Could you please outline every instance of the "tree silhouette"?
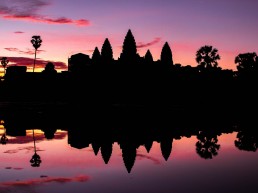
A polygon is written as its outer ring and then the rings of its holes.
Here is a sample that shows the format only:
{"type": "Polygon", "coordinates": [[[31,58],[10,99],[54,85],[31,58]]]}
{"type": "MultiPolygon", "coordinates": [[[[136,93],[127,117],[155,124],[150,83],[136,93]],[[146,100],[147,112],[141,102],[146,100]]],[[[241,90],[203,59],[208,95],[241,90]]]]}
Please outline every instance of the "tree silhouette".
{"type": "Polygon", "coordinates": [[[251,77],[253,77],[257,75],[258,67],[258,58],[256,53],[254,52],[252,53],[247,53],[239,54],[235,59],[235,64],[237,64],[238,76],[250,78],[251,77]]]}
{"type": "Polygon", "coordinates": [[[41,45],[42,41],[40,36],[32,36],[31,42],[33,46],[35,49],[35,55],[33,68],[33,72],[34,72],[36,59],[36,53],[38,49],[41,45]]]}
{"type": "Polygon", "coordinates": [[[45,67],[45,69],[41,72],[43,73],[51,75],[52,74],[56,74],[57,72],[53,63],[52,62],[48,62],[45,67]]]}
{"type": "Polygon", "coordinates": [[[7,64],[8,66],[9,60],[8,61],[7,57],[2,57],[1,60],[1,65],[3,66],[4,70],[4,75],[5,75],[7,64]]]}
{"type": "Polygon", "coordinates": [[[206,45],[202,47],[196,52],[196,61],[198,64],[198,66],[197,67],[202,71],[206,69],[215,68],[219,67],[218,66],[218,62],[216,61],[220,60],[220,56],[217,49],[212,47],[213,46],[206,45]]]}
{"type": "Polygon", "coordinates": [[[111,45],[108,39],[109,38],[106,38],[102,47],[101,52],[101,58],[103,63],[108,63],[112,62],[113,58],[113,53],[111,45]]]}
{"type": "Polygon", "coordinates": [[[135,39],[130,29],[129,29],[126,35],[123,43],[122,52],[120,56],[120,61],[121,59],[122,63],[134,64],[137,60],[138,55],[137,52],[137,48],[136,44],[135,39]]]}
{"type": "Polygon", "coordinates": [[[168,66],[169,66],[173,65],[173,61],[171,48],[170,47],[168,43],[169,42],[165,42],[165,43],[162,49],[161,53],[161,57],[160,59],[162,64],[168,66]]]}

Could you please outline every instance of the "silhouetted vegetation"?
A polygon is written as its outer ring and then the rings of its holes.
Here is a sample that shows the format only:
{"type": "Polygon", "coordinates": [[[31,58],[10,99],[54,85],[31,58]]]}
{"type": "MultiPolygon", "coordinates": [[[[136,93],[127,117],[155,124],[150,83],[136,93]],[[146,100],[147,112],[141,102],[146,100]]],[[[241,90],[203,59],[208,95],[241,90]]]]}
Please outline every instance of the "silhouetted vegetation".
{"type": "Polygon", "coordinates": [[[6,68],[9,62],[10,61],[6,58],[8,57],[2,57],[1,60],[1,64],[4,69],[4,76],[5,74],[6,68]]]}
{"type": "Polygon", "coordinates": [[[33,71],[34,73],[36,58],[36,53],[39,47],[41,46],[42,40],[40,36],[34,36],[36,35],[32,36],[31,42],[32,44],[35,49],[35,55],[34,60],[33,71]]]}

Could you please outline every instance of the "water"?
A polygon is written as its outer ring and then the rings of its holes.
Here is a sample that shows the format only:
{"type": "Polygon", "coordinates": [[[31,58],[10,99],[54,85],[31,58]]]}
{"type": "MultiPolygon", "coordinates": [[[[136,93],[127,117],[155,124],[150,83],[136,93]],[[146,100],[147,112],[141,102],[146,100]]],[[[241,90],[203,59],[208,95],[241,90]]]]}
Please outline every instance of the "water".
{"type": "Polygon", "coordinates": [[[59,128],[51,132],[41,128],[25,129],[13,133],[1,125],[0,130],[1,137],[5,132],[8,139],[7,144],[0,144],[0,193],[69,193],[74,192],[78,193],[123,192],[127,193],[138,192],[159,193],[218,192],[233,192],[237,193],[244,192],[257,192],[258,166],[258,154],[256,150],[258,146],[257,134],[253,132],[244,132],[231,130],[211,131],[192,131],[188,133],[178,134],[167,132],[156,135],[145,135],[145,138],[119,134],[109,135],[84,131],[82,136],[79,131],[59,128]],[[38,167],[32,167],[30,161],[35,152],[40,158],[41,162],[38,167]]]}

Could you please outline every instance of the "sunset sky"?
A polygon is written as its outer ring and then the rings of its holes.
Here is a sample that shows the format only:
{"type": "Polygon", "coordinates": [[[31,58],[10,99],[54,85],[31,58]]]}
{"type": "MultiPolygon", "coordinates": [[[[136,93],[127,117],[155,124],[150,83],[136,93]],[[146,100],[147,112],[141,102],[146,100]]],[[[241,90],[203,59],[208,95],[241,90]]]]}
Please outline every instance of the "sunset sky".
{"type": "MultiPolygon", "coordinates": [[[[33,64],[34,50],[30,42],[32,35],[40,35],[43,41],[42,45],[39,49],[37,56],[38,60],[36,67],[42,67],[46,61],[53,61],[58,71],[67,70],[67,59],[73,54],[80,52],[91,56],[96,45],[100,51],[105,38],[108,38],[112,46],[115,60],[119,57],[124,38],[130,28],[137,42],[139,55],[143,57],[149,48],[155,60],[159,60],[162,47],[167,40],[172,50],[174,63],[180,63],[184,66],[188,65],[196,66],[195,56],[196,52],[201,46],[210,45],[218,49],[221,57],[218,65],[224,69],[237,69],[233,59],[240,53],[251,52],[258,52],[258,27],[257,23],[258,19],[258,0],[252,0],[140,0],[75,0],[71,1],[57,0],[0,0],[0,57],[6,56],[10,60],[9,64],[24,65],[28,65],[28,71],[30,71],[33,64]]],[[[39,69],[35,71],[40,71],[43,69],[39,69]]],[[[1,67],[0,71],[4,71],[1,67]]]]}

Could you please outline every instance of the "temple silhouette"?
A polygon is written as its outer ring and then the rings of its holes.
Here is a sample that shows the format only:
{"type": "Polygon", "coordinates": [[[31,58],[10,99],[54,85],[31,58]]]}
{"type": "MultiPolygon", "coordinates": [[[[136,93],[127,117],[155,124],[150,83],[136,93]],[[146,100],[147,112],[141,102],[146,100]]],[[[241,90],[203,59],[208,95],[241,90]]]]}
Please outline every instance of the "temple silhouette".
{"type": "MultiPolygon", "coordinates": [[[[249,106],[257,106],[257,95],[254,88],[257,86],[258,59],[256,53],[248,53],[240,54],[236,57],[235,62],[237,66],[237,71],[223,69],[217,64],[220,57],[217,49],[207,45],[203,46],[197,51],[196,58],[198,65],[195,67],[178,64],[174,64],[173,59],[172,50],[168,42],[165,42],[161,52],[159,60],[154,61],[149,49],[142,58],[137,52],[137,47],[135,39],[131,30],[129,29],[125,37],[122,48],[122,52],[116,61],[113,57],[113,53],[112,46],[108,38],[105,39],[102,48],[95,47],[92,57],[82,53],[77,53],[68,58],[68,71],[56,72],[54,63],[47,63],[45,69],[41,72],[27,72],[27,66],[10,66],[6,68],[6,73],[0,85],[0,102],[16,102],[22,104],[34,102],[52,102],[53,104],[62,103],[82,105],[139,105],[147,107],[175,108],[179,107],[188,109],[196,108],[204,110],[215,109],[219,110],[223,109],[233,111],[241,109],[248,110],[249,106]]],[[[2,59],[6,67],[6,59],[2,59]]],[[[41,45],[36,45],[36,49],[41,45]]]]}

